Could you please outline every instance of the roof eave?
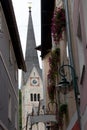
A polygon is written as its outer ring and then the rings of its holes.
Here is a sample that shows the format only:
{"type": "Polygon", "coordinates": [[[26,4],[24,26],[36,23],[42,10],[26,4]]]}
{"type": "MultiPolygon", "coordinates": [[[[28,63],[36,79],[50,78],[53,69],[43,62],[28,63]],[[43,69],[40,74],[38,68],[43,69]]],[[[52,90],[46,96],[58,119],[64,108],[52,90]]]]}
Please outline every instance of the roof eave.
{"type": "Polygon", "coordinates": [[[12,1],[10,0],[1,0],[1,4],[3,9],[7,24],[8,28],[11,38],[14,51],[18,66],[18,68],[24,70],[22,71],[26,71],[26,67],[23,55],[21,44],[19,35],[17,26],[14,12],[12,4],[12,1]]]}
{"type": "Polygon", "coordinates": [[[55,1],[53,0],[42,0],[41,3],[41,53],[42,59],[48,54],[50,49],[52,48],[52,44],[51,31],[51,21],[53,14],[55,1]]]}

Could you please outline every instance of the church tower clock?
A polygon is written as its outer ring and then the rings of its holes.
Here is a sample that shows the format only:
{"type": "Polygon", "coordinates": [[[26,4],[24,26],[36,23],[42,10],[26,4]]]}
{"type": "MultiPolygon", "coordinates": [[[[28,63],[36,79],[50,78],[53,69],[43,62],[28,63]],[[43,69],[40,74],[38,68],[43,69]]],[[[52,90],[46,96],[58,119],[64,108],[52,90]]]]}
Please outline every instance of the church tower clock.
{"type": "Polygon", "coordinates": [[[39,77],[30,77],[30,82],[32,86],[39,86],[40,84],[39,77]]]}
{"type": "Polygon", "coordinates": [[[22,95],[22,128],[26,126],[26,122],[27,116],[28,114],[32,114],[33,110],[37,113],[37,109],[39,104],[39,101],[43,99],[43,91],[42,76],[42,72],[39,65],[38,57],[36,49],[35,50],[36,46],[34,32],[32,18],[31,12],[31,8],[29,8],[29,20],[28,25],[27,36],[26,51],[25,56],[25,60],[27,71],[26,73],[22,72],[22,85],[21,89],[22,95]]]}

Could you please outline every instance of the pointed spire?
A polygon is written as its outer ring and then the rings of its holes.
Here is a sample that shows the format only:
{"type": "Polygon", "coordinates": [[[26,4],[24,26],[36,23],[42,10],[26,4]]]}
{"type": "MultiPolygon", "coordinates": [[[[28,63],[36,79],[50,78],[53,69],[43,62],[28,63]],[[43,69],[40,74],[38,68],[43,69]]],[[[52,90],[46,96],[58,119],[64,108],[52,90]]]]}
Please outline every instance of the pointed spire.
{"type": "Polygon", "coordinates": [[[26,49],[25,60],[28,62],[32,62],[32,64],[38,64],[39,65],[37,53],[36,49],[35,51],[36,45],[35,38],[33,25],[31,11],[31,6],[29,12],[30,12],[29,15],[28,30],[27,31],[27,38],[26,49]],[[31,58],[32,58],[32,59],[31,60],[31,58]]]}
{"type": "Polygon", "coordinates": [[[23,79],[25,83],[27,81],[31,72],[33,67],[35,66],[37,69],[38,71],[40,69],[39,64],[38,55],[37,54],[37,50],[35,49],[36,47],[35,37],[34,32],[32,18],[31,11],[31,7],[29,7],[29,19],[28,23],[27,38],[26,49],[25,60],[27,71],[24,75],[23,77],[25,78],[23,79]]]}

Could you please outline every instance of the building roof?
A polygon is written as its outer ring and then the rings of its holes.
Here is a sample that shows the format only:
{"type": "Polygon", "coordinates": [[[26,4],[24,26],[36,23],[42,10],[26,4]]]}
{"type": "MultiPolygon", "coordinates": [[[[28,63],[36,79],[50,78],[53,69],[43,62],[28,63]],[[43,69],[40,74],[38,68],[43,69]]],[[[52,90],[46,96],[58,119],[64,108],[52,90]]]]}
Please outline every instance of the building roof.
{"type": "Polygon", "coordinates": [[[51,21],[53,14],[55,0],[41,0],[41,57],[44,58],[49,52],[52,47],[51,31],[51,21]]]}
{"type": "Polygon", "coordinates": [[[12,42],[13,47],[17,62],[18,68],[24,70],[22,71],[26,71],[26,68],[23,55],[21,45],[20,39],[17,26],[14,12],[12,2],[11,0],[0,0],[4,13],[6,20],[8,28],[12,42]]]}
{"type": "Polygon", "coordinates": [[[25,81],[23,81],[25,84],[28,79],[33,68],[33,67],[37,67],[36,68],[40,76],[42,77],[41,74],[41,70],[39,65],[38,54],[37,56],[37,52],[36,48],[35,50],[36,46],[35,38],[33,25],[31,12],[31,8],[30,7],[29,14],[29,19],[28,23],[27,38],[26,49],[25,60],[27,71],[26,73],[23,73],[23,80],[25,81]]]}
{"type": "Polygon", "coordinates": [[[39,51],[41,51],[41,45],[40,45],[35,48],[35,49],[39,51]]]}

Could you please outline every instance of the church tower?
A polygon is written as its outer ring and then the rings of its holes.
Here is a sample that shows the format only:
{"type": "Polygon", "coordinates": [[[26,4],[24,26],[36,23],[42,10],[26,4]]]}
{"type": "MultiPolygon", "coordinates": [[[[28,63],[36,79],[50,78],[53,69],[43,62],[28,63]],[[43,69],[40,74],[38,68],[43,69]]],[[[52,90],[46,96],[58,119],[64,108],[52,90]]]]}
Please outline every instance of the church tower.
{"type": "Polygon", "coordinates": [[[28,25],[27,36],[26,51],[25,56],[25,60],[27,71],[26,73],[22,72],[22,85],[21,89],[22,95],[22,127],[25,127],[26,125],[27,115],[32,113],[34,109],[34,113],[35,115],[35,111],[37,115],[38,104],[39,106],[39,101],[43,99],[43,91],[42,76],[41,69],[40,69],[38,57],[37,52],[35,48],[36,48],[35,38],[33,26],[31,11],[31,8],[29,8],[29,18],[28,25]]]}

